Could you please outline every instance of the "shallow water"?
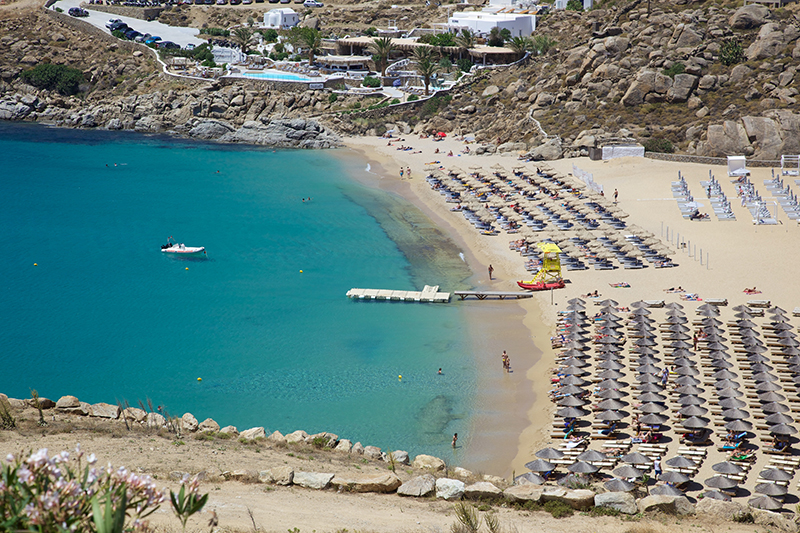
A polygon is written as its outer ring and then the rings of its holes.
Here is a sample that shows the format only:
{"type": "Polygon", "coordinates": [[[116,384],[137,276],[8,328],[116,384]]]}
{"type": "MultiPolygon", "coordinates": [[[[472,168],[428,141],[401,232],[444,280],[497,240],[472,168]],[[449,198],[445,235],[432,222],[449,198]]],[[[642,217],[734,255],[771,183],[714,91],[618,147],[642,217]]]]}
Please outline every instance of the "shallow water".
{"type": "Polygon", "coordinates": [[[0,242],[6,259],[0,265],[0,390],[14,397],[28,397],[31,388],[52,399],[71,393],[88,402],[151,401],[180,416],[185,412],[240,427],[264,426],[269,431],[329,431],[365,444],[449,457],[452,434],[469,427],[477,378],[463,312],[456,303],[444,305],[352,302],[344,294],[353,287],[419,290],[425,284],[437,284],[447,291],[466,286],[470,273],[455,247],[416,209],[396,196],[364,187],[350,176],[364,170],[365,163],[319,151],[281,151],[202,144],[133,134],[49,129],[32,125],[0,124],[0,148],[6,156],[4,177],[0,182],[0,242]],[[170,235],[190,246],[206,246],[209,258],[193,260],[165,257],[158,249],[170,235]]]}

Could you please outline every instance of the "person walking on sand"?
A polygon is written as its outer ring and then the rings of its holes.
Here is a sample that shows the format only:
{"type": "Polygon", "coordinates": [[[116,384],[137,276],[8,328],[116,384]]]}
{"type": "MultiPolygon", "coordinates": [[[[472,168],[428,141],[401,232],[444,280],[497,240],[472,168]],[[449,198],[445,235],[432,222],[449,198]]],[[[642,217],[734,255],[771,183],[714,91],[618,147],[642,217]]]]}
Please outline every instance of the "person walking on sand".
{"type": "Polygon", "coordinates": [[[401,167],[399,172],[401,180],[403,178],[404,174],[404,169],[401,167]]]}
{"type": "Polygon", "coordinates": [[[492,280],[493,278],[493,272],[494,270],[492,265],[490,264],[488,267],[489,279],[492,280]]]}
{"type": "Polygon", "coordinates": [[[618,198],[618,191],[616,188],[614,191],[614,202],[616,205],[618,198]]]}
{"type": "Polygon", "coordinates": [[[455,432],[452,441],[452,447],[455,448],[456,448],[457,444],[458,436],[457,432],[456,434],[455,432]]]}
{"type": "Polygon", "coordinates": [[[407,167],[406,170],[406,176],[409,180],[411,177],[411,171],[410,167],[407,167]]]}

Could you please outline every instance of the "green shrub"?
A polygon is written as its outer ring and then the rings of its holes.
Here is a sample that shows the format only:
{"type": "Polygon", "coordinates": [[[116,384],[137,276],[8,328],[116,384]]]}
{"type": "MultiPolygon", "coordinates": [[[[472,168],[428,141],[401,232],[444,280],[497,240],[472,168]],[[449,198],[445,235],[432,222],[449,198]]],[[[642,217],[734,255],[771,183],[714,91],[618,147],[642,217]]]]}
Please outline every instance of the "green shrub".
{"type": "Polygon", "coordinates": [[[566,9],[568,10],[577,11],[584,11],[583,4],[580,0],[569,0],[567,3],[566,9]]]}
{"type": "Polygon", "coordinates": [[[680,62],[675,62],[671,67],[662,71],[664,75],[668,76],[674,79],[675,75],[685,73],[685,65],[680,62]]]}
{"type": "Polygon", "coordinates": [[[364,31],[364,35],[374,37],[378,35],[378,31],[376,27],[369,27],[364,31]]]}
{"type": "Polygon", "coordinates": [[[452,96],[446,95],[447,96],[440,97],[438,96],[430,98],[424,103],[420,112],[420,116],[423,117],[437,113],[439,109],[445,106],[452,100],[452,96]]]}
{"type": "Polygon", "coordinates": [[[124,33],[120,30],[116,30],[112,32],[112,36],[113,36],[119,39],[125,39],[124,33]]]}
{"type": "Polygon", "coordinates": [[[59,13],[63,13],[63,9],[59,7],[55,7],[55,11],[59,13]]]}
{"type": "Polygon", "coordinates": [[[548,512],[555,518],[560,518],[567,517],[572,515],[574,511],[572,507],[565,503],[560,501],[553,500],[544,503],[544,510],[548,512]]]}
{"type": "Polygon", "coordinates": [[[366,76],[361,84],[365,87],[369,87],[374,88],[380,87],[382,84],[380,79],[374,77],[366,76]]]}
{"type": "Polygon", "coordinates": [[[726,66],[730,66],[741,62],[744,58],[744,52],[741,43],[736,39],[727,39],[722,42],[719,55],[720,61],[726,66]]]}
{"type": "Polygon", "coordinates": [[[419,100],[419,97],[417,95],[413,94],[407,98],[407,101],[415,101],[419,100]]]}
{"type": "Polygon", "coordinates": [[[334,93],[331,93],[328,97],[328,102],[331,104],[335,103],[338,99],[338,95],[334,93]]]}
{"type": "Polygon", "coordinates": [[[270,28],[261,32],[265,42],[270,43],[276,42],[278,39],[278,34],[276,30],[270,28]]]}
{"type": "Polygon", "coordinates": [[[38,88],[57,91],[63,95],[72,95],[77,93],[79,89],[79,85],[84,81],[83,73],[79,70],[63,65],[56,65],[48,63],[41,63],[35,67],[20,74],[23,81],[38,88]]]}
{"type": "Polygon", "coordinates": [[[610,507],[606,507],[602,506],[601,507],[595,506],[590,509],[588,513],[591,516],[618,516],[622,513],[618,510],[610,507]]]}
{"type": "Polygon", "coordinates": [[[0,398],[0,429],[14,429],[16,426],[16,421],[11,412],[11,407],[9,402],[4,398],[0,398]]]}
{"type": "Polygon", "coordinates": [[[390,101],[390,105],[400,104],[400,100],[397,98],[395,98],[390,101]]]}
{"type": "Polygon", "coordinates": [[[202,33],[213,36],[220,36],[225,37],[230,36],[230,31],[225,29],[217,28],[207,28],[203,30],[202,29],[202,33]]]}
{"type": "Polygon", "coordinates": [[[233,438],[231,433],[217,433],[216,436],[217,439],[226,440],[233,438]]]}
{"type": "Polygon", "coordinates": [[[422,36],[417,41],[434,46],[456,46],[455,38],[455,34],[448,32],[437,34],[426,34],[422,36]]]}
{"type": "Polygon", "coordinates": [[[360,109],[361,107],[361,103],[359,102],[354,102],[351,107],[354,109],[360,109]]]}
{"type": "Polygon", "coordinates": [[[469,72],[474,65],[472,61],[466,58],[461,58],[456,61],[456,64],[462,72],[469,72]]]}
{"type": "Polygon", "coordinates": [[[654,137],[648,139],[642,143],[644,147],[646,152],[667,153],[673,153],[674,149],[673,144],[667,139],[654,137]]]}
{"type": "Polygon", "coordinates": [[[754,523],[754,516],[750,511],[746,511],[733,515],[732,520],[738,523],[754,523]]]}

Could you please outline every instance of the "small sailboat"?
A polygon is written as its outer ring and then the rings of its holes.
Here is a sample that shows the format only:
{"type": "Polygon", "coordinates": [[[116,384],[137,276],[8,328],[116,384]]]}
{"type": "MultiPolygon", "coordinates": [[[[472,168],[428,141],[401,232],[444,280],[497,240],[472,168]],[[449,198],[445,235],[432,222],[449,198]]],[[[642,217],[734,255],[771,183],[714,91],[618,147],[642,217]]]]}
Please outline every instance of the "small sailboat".
{"type": "Polygon", "coordinates": [[[174,242],[173,237],[169,237],[167,244],[161,246],[161,252],[181,257],[194,257],[206,255],[205,247],[189,247],[182,243],[174,242]]]}

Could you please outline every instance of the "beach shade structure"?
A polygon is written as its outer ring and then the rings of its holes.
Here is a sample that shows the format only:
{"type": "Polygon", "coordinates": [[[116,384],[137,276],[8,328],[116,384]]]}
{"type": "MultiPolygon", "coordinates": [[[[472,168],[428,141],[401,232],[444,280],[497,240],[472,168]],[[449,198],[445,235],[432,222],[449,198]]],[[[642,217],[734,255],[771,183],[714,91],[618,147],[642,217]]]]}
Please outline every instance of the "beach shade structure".
{"type": "Polygon", "coordinates": [[[597,375],[599,378],[606,379],[617,379],[621,378],[625,376],[625,374],[617,370],[607,369],[609,370],[605,370],[597,375]]]}
{"type": "Polygon", "coordinates": [[[608,459],[605,454],[595,450],[586,450],[577,456],[577,460],[589,462],[605,461],[608,459]]]}
{"type": "Polygon", "coordinates": [[[712,374],[712,377],[717,380],[733,380],[738,378],[737,374],[728,370],[721,370],[712,374]]]}
{"type": "Polygon", "coordinates": [[[644,392],[638,396],[638,400],[643,403],[652,402],[662,402],[666,401],[666,396],[653,392],[644,392]]]}
{"type": "Polygon", "coordinates": [[[740,328],[747,329],[753,329],[758,327],[758,325],[750,320],[751,319],[743,319],[736,321],[736,326],[740,328]]]}
{"type": "Polygon", "coordinates": [[[755,508],[766,510],[774,511],[782,508],[782,503],[770,496],[766,495],[755,497],[748,500],[748,505],[755,508]]]}
{"type": "Polygon", "coordinates": [[[598,341],[595,342],[602,344],[607,344],[618,345],[623,343],[622,339],[617,337],[611,336],[603,336],[605,337],[601,337],[598,341]]]}
{"type": "Polygon", "coordinates": [[[774,370],[772,366],[767,364],[763,362],[753,363],[750,366],[750,370],[755,373],[768,372],[774,370]]]}
{"type": "Polygon", "coordinates": [[[794,423],[794,419],[790,416],[783,413],[775,413],[768,415],[765,419],[765,421],[770,424],[783,424],[790,425],[794,423]]]}
{"type": "Polygon", "coordinates": [[[686,417],[699,416],[705,415],[709,409],[695,405],[690,405],[682,408],[678,411],[679,414],[686,417]]]}
{"type": "Polygon", "coordinates": [[[782,347],[779,353],[779,355],[788,356],[796,356],[800,355],[800,350],[796,347],[782,347]]]}
{"type": "Polygon", "coordinates": [[[757,493],[766,495],[774,497],[781,497],[785,496],[788,492],[787,487],[774,483],[760,483],[755,486],[755,492],[757,493]]]}
{"type": "Polygon", "coordinates": [[[662,379],[652,374],[638,374],[635,376],[635,380],[640,383],[658,383],[662,379]]]}
{"type": "Polygon", "coordinates": [[[635,467],[628,465],[624,465],[613,470],[612,473],[614,476],[625,479],[637,479],[642,477],[643,472],[635,467]]]}
{"type": "Polygon", "coordinates": [[[760,372],[753,375],[752,378],[757,382],[773,382],[778,380],[778,377],[768,372],[760,372]]]}
{"type": "Polygon", "coordinates": [[[551,459],[560,459],[564,457],[563,452],[554,448],[549,447],[539,450],[534,454],[537,458],[546,460],[551,459]]]}
{"type": "Polygon", "coordinates": [[[678,387],[674,390],[682,395],[698,395],[704,393],[704,389],[694,385],[685,385],[678,387]]]}
{"type": "Polygon", "coordinates": [[[785,424],[777,424],[770,427],[769,430],[770,434],[777,435],[789,435],[796,434],[797,430],[793,426],[785,424]]]}
{"type": "Polygon", "coordinates": [[[620,303],[612,299],[605,299],[601,301],[600,300],[599,305],[606,307],[617,307],[620,303]]]}
{"type": "Polygon", "coordinates": [[[561,369],[559,371],[566,375],[575,375],[579,376],[588,374],[588,372],[579,367],[573,366],[569,366],[561,369]]]}
{"type": "Polygon", "coordinates": [[[564,386],[562,388],[562,392],[569,393],[576,393],[585,392],[580,387],[587,384],[589,382],[576,375],[568,375],[561,378],[559,382],[565,386],[571,386],[576,387],[581,390],[570,391],[566,391],[564,386]]]}
{"type": "Polygon", "coordinates": [[[630,350],[632,354],[635,354],[641,357],[649,356],[653,356],[659,353],[658,350],[648,346],[632,346],[630,350]]]}
{"type": "Polygon", "coordinates": [[[726,420],[743,420],[749,418],[750,416],[749,412],[741,409],[735,408],[730,408],[722,411],[722,417],[726,420]]]}
{"type": "Polygon", "coordinates": [[[717,389],[717,396],[723,398],[736,398],[744,395],[743,393],[731,387],[726,388],[717,389]]]}
{"type": "Polygon", "coordinates": [[[568,418],[579,418],[588,415],[589,413],[588,411],[575,407],[565,407],[555,412],[559,417],[568,418]]]}
{"type": "Polygon", "coordinates": [[[517,485],[527,484],[538,485],[544,485],[546,481],[542,476],[533,472],[529,472],[514,478],[514,484],[517,485]]]}
{"type": "Polygon", "coordinates": [[[568,299],[567,303],[573,305],[580,305],[585,307],[585,301],[580,298],[573,298],[569,300],[568,299]]]}
{"type": "Polygon", "coordinates": [[[609,422],[617,421],[621,420],[627,416],[626,413],[614,410],[606,410],[596,414],[595,418],[598,420],[609,422]]]}
{"type": "Polygon", "coordinates": [[[720,390],[729,388],[736,389],[740,388],[739,383],[735,381],[727,379],[722,379],[717,381],[716,381],[714,385],[717,390],[720,390]]]}
{"type": "Polygon", "coordinates": [[[675,496],[684,496],[683,491],[671,485],[665,485],[657,485],[648,492],[652,495],[675,496]]]}
{"type": "Polygon", "coordinates": [[[722,475],[716,475],[712,477],[705,480],[704,483],[705,486],[717,489],[727,490],[735,488],[739,484],[734,480],[722,475]]]}
{"type": "Polygon", "coordinates": [[[660,393],[664,391],[664,388],[660,384],[654,383],[642,383],[637,385],[637,389],[643,392],[651,392],[660,393]]]}
{"type": "Polygon", "coordinates": [[[605,360],[597,365],[599,369],[600,368],[608,370],[618,370],[623,369],[627,366],[618,361],[614,360],[605,360]]]}
{"type": "Polygon", "coordinates": [[[744,407],[748,404],[741,400],[734,398],[723,398],[717,402],[723,409],[736,409],[744,407]]]}
{"type": "Polygon", "coordinates": [[[597,404],[597,407],[604,410],[617,410],[622,409],[628,405],[627,402],[624,402],[617,399],[605,399],[597,404]]]}
{"type": "Polygon", "coordinates": [[[651,314],[651,313],[652,312],[645,308],[641,307],[637,307],[630,313],[634,316],[647,316],[651,314]]]}
{"type": "Polygon", "coordinates": [[[660,359],[655,357],[652,355],[646,355],[639,357],[635,362],[641,366],[646,365],[654,365],[660,363],[660,359]]]}
{"type": "Polygon", "coordinates": [[[731,363],[721,358],[719,359],[712,359],[710,364],[713,368],[722,370],[723,369],[730,369],[735,366],[731,363]]]}
{"type": "Polygon", "coordinates": [[[524,466],[530,470],[534,472],[549,472],[555,469],[556,465],[547,461],[543,459],[537,459],[525,464],[524,466]]]}
{"type": "Polygon", "coordinates": [[[696,366],[696,362],[686,357],[678,357],[673,360],[673,364],[678,367],[685,366],[696,366]]]}
{"type": "Polygon", "coordinates": [[[667,407],[658,403],[650,402],[644,404],[640,406],[640,411],[647,414],[654,413],[660,413],[667,410],[667,407]]]}
{"type": "Polygon", "coordinates": [[[695,405],[701,405],[706,402],[705,398],[699,396],[691,395],[685,395],[679,397],[675,402],[682,406],[695,405]]]}
{"type": "Polygon", "coordinates": [[[671,333],[664,337],[667,340],[674,341],[687,340],[691,338],[688,334],[684,333],[671,333]]]}
{"type": "Polygon", "coordinates": [[[794,475],[790,473],[778,468],[766,468],[759,473],[759,477],[766,480],[777,481],[790,481],[794,475]]]}
{"type": "Polygon", "coordinates": [[[783,395],[773,391],[768,391],[764,392],[758,393],[758,397],[760,401],[765,402],[780,402],[786,400],[786,397],[783,395]]]}
{"type": "MultiPolygon", "coordinates": [[[[648,465],[652,463],[652,461],[649,457],[642,454],[638,452],[634,452],[622,456],[620,459],[623,462],[632,465],[640,464],[643,465],[648,465]]],[[[628,477],[627,475],[623,477],[628,477]]]]}
{"type": "Polygon", "coordinates": [[[728,495],[722,493],[718,491],[707,491],[702,494],[703,498],[708,499],[712,499],[722,501],[732,501],[732,497],[728,495]]]}
{"type": "Polygon", "coordinates": [[[567,367],[573,366],[581,368],[588,366],[590,363],[581,358],[575,357],[570,357],[560,362],[561,364],[567,367]]]}
{"type": "Polygon", "coordinates": [[[695,377],[691,376],[680,376],[673,381],[679,386],[688,385],[692,385],[696,386],[701,384],[701,381],[695,377]]]}
{"type": "Polygon", "coordinates": [[[682,426],[689,429],[699,429],[704,428],[708,426],[709,421],[703,418],[697,417],[696,416],[688,418],[681,423],[682,426]]]}
{"type": "Polygon", "coordinates": [[[793,338],[783,338],[778,341],[777,344],[784,347],[795,347],[800,346],[800,342],[793,338]]]}
{"type": "Polygon", "coordinates": [[[689,481],[691,479],[686,475],[678,472],[668,471],[662,473],[659,477],[659,481],[663,481],[668,483],[681,484],[689,481]]]}
{"type": "Polygon", "coordinates": [[[660,373],[661,369],[652,364],[641,365],[636,368],[636,372],[640,374],[644,374],[646,373],[653,374],[660,373]]]}
{"type": "Polygon", "coordinates": [[[671,467],[678,468],[694,468],[697,466],[695,462],[688,458],[680,455],[665,461],[665,464],[671,467]]]}
{"type": "Polygon", "coordinates": [[[606,379],[599,382],[596,386],[601,389],[622,389],[628,386],[627,383],[621,382],[617,380],[610,379],[606,379]]]}
{"type": "Polygon", "coordinates": [[[658,343],[651,338],[647,337],[643,337],[632,340],[634,345],[640,347],[645,347],[645,346],[649,347],[656,346],[658,343]]]}
{"type": "Polygon", "coordinates": [[[595,394],[597,396],[601,398],[608,399],[617,399],[622,398],[628,395],[628,393],[624,391],[612,389],[607,389],[599,392],[595,394]]]}
{"type": "Polygon", "coordinates": [[[669,348],[676,349],[686,349],[688,350],[693,348],[693,345],[688,343],[687,342],[682,340],[677,340],[679,341],[673,341],[669,343],[667,347],[669,348]]]}
{"type": "Polygon", "coordinates": [[[565,396],[567,397],[560,398],[557,402],[559,406],[566,407],[580,407],[584,405],[589,402],[575,396],[565,396]]]}
{"type": "Polygon", "coordinates": [[[629,492],[635,489],[636,485],[627,481],[623,479],[614,478],[604,483],[604,488],[611,492],[629,492]]]}
{"type": "Polygon", "coordinates": [[[674,333],[685,333],[691,331],[691,328],[682,324],[671,324],[665,329],[668,331],[674,333]]]}
{"type": "Polygon", "coordinates": [[[713,326],[720,326],[724,323],[718,319],[712,316],[708,316],[702,319],[701,318],[701,323],[704,327],[713,326]]]}
{"type": "Polygon", "coordinates": [[[734,463],[727,461],[717,463],[712,466],[712,470],[718,473],[723,474],[739,474],[745,471],[741,466],[734,463]]]}
{"type": "Polygon", "coordinates": [[[766,347],[757,343],[753,343],[751,344],[745,343],[744,346],[745,349],[748,354],[758,354],[767,352],[766,347]]]}
{"type": "Polygon", "coordinates": [[[700,374],[699,370],[692,366],[680,366],[675,369],[675,373],[679,375],[686,376],[696,376],[700,374]]]}
{"type": "Polygon", "coordinates": [[[742,420],[734,420],[725,424],[725,428],[729,430],[737,432],[748,431],[752,428],[752,423],[742,420]]]}
{"type": "Polygon", "coordinates": [[[676,302],[671,302],[665,305],[666,308],[674,310],[680,310],[684,309],[684,306],[676,302]]]}
{"type": "Polygon", "coordinates": [[[762,410],[767,413],[783,413],[787,412],[791,409],[784,404],[776,402],[770,402],[762,405],[762,410]]]}
{"type": "Polygon", "coordinates": [[[570,472],[578,474],[590,474],[595,473],[600,470],[600,467],[591,464],[583,461],[578,461],[567,467],[570,472]]]}
{"type": "Polygon", "coordinates": [[[725,345],[718,342],[711,342],[707,344],[707,349],[715,351],[723,351],[728,349],[729,348],[725,345]]]}
{"type": "Polygon", "coordinates": [[[665,415],[652,413],[643,415],[639,419],[639,421],[644,424],[651,425],[661,425],[666,423],[669,419],[669,417],[665,415]]]}

